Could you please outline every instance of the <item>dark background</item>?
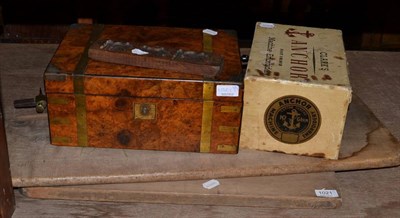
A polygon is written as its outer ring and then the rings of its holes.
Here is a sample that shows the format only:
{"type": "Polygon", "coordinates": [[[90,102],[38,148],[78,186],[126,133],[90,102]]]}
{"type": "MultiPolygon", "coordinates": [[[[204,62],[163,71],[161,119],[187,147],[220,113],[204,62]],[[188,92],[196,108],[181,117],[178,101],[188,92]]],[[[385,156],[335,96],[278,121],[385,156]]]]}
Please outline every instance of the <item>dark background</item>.
{"type": "MultiPolygon", "coordinates": [[[[95,23],[137,25],[187,27],[223,29],[233,29],[237,31],[241,43],[245,46],[251,43],[256,22],[260,21],[317,27],[341,29],[343,32],[346,49],[381,50],[400,50],[400,1],[392,0],[367,0],[363,1],[347,0],[252,0],[238,1],[204,0],[200,1],[192,0],[181,1],[177,0],[97,0],[74,0],[70,1],[64,0],[0,0],[0,5],[2,9],[2,19],[0,23],[3,27],[2,33],[3,39],[15,37],[18,33],[20,38],[24,37],[24,30],[15,29],[15,25],[23,25],[27,28],[36,26],[45,25],[49,28],[48,33],[54,32],[54,28],[77,23],[79,18],[89,18],[95,23]]],[[[39,34],[43,39],[45,30],[39,34]]],[[[31,38],[35,37],[32,29],[31,38]]]]}

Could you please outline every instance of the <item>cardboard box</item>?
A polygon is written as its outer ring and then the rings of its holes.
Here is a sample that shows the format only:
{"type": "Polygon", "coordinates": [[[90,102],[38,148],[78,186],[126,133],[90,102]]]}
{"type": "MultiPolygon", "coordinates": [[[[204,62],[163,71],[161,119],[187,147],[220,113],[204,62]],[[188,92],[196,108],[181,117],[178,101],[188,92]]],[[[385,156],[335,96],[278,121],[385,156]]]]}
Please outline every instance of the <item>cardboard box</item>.
{"type": "Polygon", "coordinates": [[[348,75],[347,64],[341,30],[336,30],[284,25],[257,22],[244,83],[244,97],[243,116],[240,140],[240,147],[293,154],[321,157],[332,159],[338,158],[348,107],[351,101],[351,88],[348,75]]]}

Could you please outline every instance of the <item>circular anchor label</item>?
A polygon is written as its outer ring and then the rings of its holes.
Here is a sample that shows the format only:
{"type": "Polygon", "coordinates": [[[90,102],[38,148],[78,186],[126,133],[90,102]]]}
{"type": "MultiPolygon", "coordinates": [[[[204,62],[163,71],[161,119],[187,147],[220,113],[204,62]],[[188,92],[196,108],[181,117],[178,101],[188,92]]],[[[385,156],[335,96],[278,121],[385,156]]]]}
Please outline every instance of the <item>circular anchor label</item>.
{"type": "Polygon", "coordinates": [[[304,97],[293,95],[288,95],[277,99],[270,104],[266,110],[264,116],[264,124],[267,130],[272,137],[281,142],[291,144],[297,144],[305,142],[309,140],[315,136],[319,129],[321,124],[321,118],[319,110],[314,103],[304,97]]]}

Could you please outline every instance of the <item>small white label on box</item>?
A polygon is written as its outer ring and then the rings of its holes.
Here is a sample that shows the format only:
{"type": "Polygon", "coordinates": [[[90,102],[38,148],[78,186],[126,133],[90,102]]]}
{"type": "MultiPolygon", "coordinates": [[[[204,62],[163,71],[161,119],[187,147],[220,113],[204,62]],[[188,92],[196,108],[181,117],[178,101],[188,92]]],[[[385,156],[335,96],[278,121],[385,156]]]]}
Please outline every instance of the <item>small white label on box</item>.
{"type": "Polygon", "coordinates": [[[237,85],[217,85],[216,94],[217,96],[222,97],[238,97],[239,95],[239,86],[237,85]]]}
{"type": "Polygon", "coordinates": [[[132,51],[132,54],[141,55],[145,55],[149,54],[149,53],[140,49],[134,48],[136,49],[132,49],[131,53],[132,51]]]}
{"type": "Polygon", "coordinates": [[[317,197],[335,198],[339,197],[339,196],[336,190],[329,190],[323,189],[317,190],[316,188],[315,193],[317,197]]]}
{"type": "Polygon", "coordinates": [[[211,189],[216,187],[220,185],[219,181],[214,179],[208,181],[204,183],[203,182],[203,187],[207,189],[211,189]]]}
{"type": "Polygon", "coordinates": [[[267,28],[273,28],[276,26],[272,23],[268,23],[262,22],[261,24],[260,22],[260,27],[267,28]]]}
{"type": "Polygon", "coordinates": [[[208,34],[214,36],[218,34],[218,32],[210,29],[205,29],[204,28],[203,33],[208,34]]]}

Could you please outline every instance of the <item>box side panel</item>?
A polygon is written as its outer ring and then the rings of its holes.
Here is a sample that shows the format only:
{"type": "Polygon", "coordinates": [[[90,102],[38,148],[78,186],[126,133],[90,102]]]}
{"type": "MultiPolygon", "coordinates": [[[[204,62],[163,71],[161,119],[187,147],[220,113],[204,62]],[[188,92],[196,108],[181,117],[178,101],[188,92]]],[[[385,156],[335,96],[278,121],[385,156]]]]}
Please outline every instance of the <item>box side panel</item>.
{"type": "Polygon", "coordinates": [[[201,101],[176,100],[168,99],[116,97],[97,96],[87,96],[87,112],[88,142],[88,146],[154,150],[192,151],[193,152],[199,151],[201,127],[202,105],[201,101]],[[147,112],[144,108],[148,107],[147,112]]]}
{"type": "Polygon", "coordinates": [[[323,157],[337,160],[348,107],[351,100],[351,91],[333,87],[323,87],[307,86],[303,84],[289,84],[279,81],[272,82],[254,79],[245,81],[246,89],[244,100],[244,107],[240,146],[250,148],[271,151],[277,151],[294,154],[323,157]],[[277,100],[288,96],[297,96],[301,98],[294,98],[278,101],[277,100]],[[311,107],[303,101],[297,99],[304,99],[315,106],[311,107]],[[314,118],[313,114],[319,113],[319,118],[314,118]],[[320,128],[310,128],[315,123],[320,128]],[[300,104],[304,103],[304,107],[300,104]]]}
{"type": "Polygon", "coordinates": [[[237,153],[239,145],[239,140],[241,120],[242,110],[242,103],[238,102],[216,101],[213,105],[213,112],[211,140],[210,149],[211,153],[237,153]]]}
{"type": "Polygon", "coordinates": [[[47,94],[48,106],[48,112],[50,135],[51,143],[55,145],[59,145],[78,146],[78,132],[77,127],[76,106],[75,95],[71,94],[47,94]]]}
{"type": "MultiPolygon", "coordinates": [[[[227,97],[217,96],[214,83],[200,84],[201,88],[197,91],[201,93],[200,99],[153,97],[132,97],[121,92],[116,96],[106,92],[107,95],[84,95],[85,106],[79,106],[85,110],[84,118],[80,117],[77,108],[77,98],[82,95],[66,94],[48,94],[49,104],[48,108],[51,137],[52,144],[58,145],[140,149],[222,153],[236,153],[238,148],[239,132],[241,117],[242,101],[221,101],[221,99],[241,99],[242,91],[238,91],[238,97],[227,97]],[[199,149],[202,143],[208,147],[204,150],[199,149]],[[208,121],[203,121],[204,117],[209,117],[208,121]],[[82,124],[86,128],[78,130],[82,124]],[[212,87],[206,92],[205,87],[212,87]],[[210,106],[209,111],[205,105],[210,106]]],[[[144,89],[148,91],[149,96],[153,96],[152,91],[159,94],[172,89],[163,89],[164,84],[155,83],[154,89],[150,86],[144,89]]],[[[178,85],[174,89],[185,90],[178,85]]],[[[182,97],[186,97],[183,91],[182,97]]]]}

